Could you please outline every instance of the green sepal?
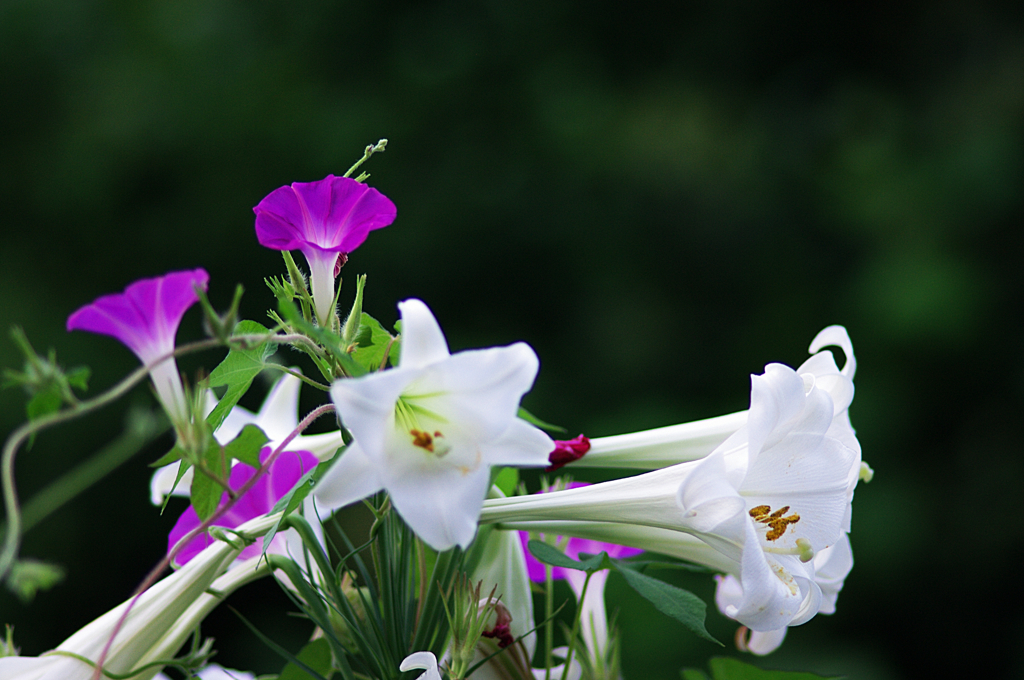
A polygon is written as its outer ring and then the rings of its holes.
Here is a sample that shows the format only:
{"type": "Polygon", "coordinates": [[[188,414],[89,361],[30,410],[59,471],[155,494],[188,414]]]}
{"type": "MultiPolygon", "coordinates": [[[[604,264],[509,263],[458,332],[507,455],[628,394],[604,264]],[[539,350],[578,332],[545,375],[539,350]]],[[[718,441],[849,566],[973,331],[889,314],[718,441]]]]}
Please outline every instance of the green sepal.
{"type": "MultiPolygon", "coordinates": [[[[315,304],[306,285],[305,279],[296,264],[290,251],[281,251],[285,263],[294,297],[296,297],[300,300],[303,318],[308,321],[312,318],[313,312],[315,308],[315,304]]],[[[284,298],[278,296],[279,301],[286,302],[284,298]]]]}
{"type": "MultiPolygon", "coordinates": [[[[761,669],[733,658],[715,657],[709,660],[710,669],[712,674],[710,680],[840,680],[841,676],[821,676],[814,673],[770,670],[761,669]]],[[[695,669],[682,669],[681,674],[682,680],[708,680],[708,676],[702,671],[695,669]]]]}
{"type": "Polygon", "coordinates": [[[628,568],[617,563],[615,569],[637,593],[652,603],[659,611],[677,620],[699,637],[719,645],[724,646],[707,631],[705,626],[706,612],[706,604],[702,599],[690,592],[628,568]]]}
{"type": "Polygon", "coordinates": [[[567,432],[566,428],[548,423],[541,420],[527,411],[527,410],[521,407],[518,410],[517,416],[521,419],[543,430],[559,433],[563,433],[567,432]]]}
{"type": "MultiPolygon", "coordinates": [[[[321,637],[306,644],[296,656],[297,660],[329,680],[333,673],[330,643],[326,638],[321,637]]],[[[288,663],[279,675],[277,680],[309,680],[311,677],[307,671],[292,663],[288,663]]]]}
{"type": "Polygon", "coordinates": [[[68,384],[83,392],[87,391],[88,387],[88,381],[91,376],[91,369],[85,366],[79,366],[68,370],[65,374],[68,384]]]}
{"type": "MultiPolygon", "coordinates": [[[[341,335],[344,342],[348,344],[354,343],[362,325],[362,306],[366,275],[363,274],[356,277],[356,292],[352,308],[343,325],[341,335]]],[[[338,286],[338,292],[340,293],[341,286],[338,286]]]]}
{"type": "Polygon", "coordinates": [[[24,604],[31,602],[37,592],[48,590],[62,581],[65,575],[64,569],[58,565],[33,559],[22,559],[14,562],[7,576],[6,583],[7,588],[24,604]]]}
{"type": "Polygon", "coordinates": [[[226,342],[237,322],[240,301],[244,292],[244,288],[240,283],[236,287],[232,303],[228,311],[223,315],[218,314],[209,301],[206,292],[198,284],[194,284],[194,289],[204,316],[204,326],[208,335],[222,342],[226,342]]]}
{"type": "MultiPolygon", "coordinates": [[[[247,349],[232,349],[210,375],[209,382],[211,387],[227,386],[227,391],[207,418],[211,431],[216,431],[232,409],[249,388],[257,375],[265,368],[267,358],[275,352],[275,346],[264,342],[255,347],[247,349]]],[[[245,319],[236,325],[234,335],[262,335],[269,334],[269,329],[256,322],[245,319]]]]}
{"type": "MultiPolygon", "coordinates": [[[[216,509],[225,490],[223,485],[208,475],[196,470],[194,473],[190,491],[191,503],[200,521],[204,521],[212,515],[216,509]]],[[[202,455],[201,465],[215,478],[226,482],[229,465],[223,448],[216,440],[211,437],[205,450],[202,455]]]]}
{"type": "Polygon", "coordinates": [[[248,424],[242,430],[232,441],[225,446],[225,453],[227,460],[236,459],[256,469],[260,468],[260,452],[269,440],[265,433],[258,427],[252,424],[248,424]]]}

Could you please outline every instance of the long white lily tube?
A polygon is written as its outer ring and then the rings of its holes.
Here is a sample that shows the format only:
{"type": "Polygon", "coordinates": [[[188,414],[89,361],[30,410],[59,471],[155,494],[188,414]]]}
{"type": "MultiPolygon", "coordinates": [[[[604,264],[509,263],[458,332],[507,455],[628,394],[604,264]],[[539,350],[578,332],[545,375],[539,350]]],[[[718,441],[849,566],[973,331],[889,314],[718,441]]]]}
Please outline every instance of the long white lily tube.
{"type": "MultiPolygon", "coordinates": [[[[126,608],[132,608],[107,653],[104,669],[112,673],[123,674],[138,666],[142,658],[151,658],[148,652],[163,641],[169,641],[168,635],[194,604],[212,596],[204,594],[242,549],[223,542],[217,542],[205,550],[176,572],[158,582],[137,599],[128,600],[87,625],[62,643],[54,650],[38,657],[0,657],[0,678],[7,680],[90,680],[94,671],[93,665],[62,653],[73,654],[96,662],[126,608]]],[[[254,537],[265,533],[276,524],[280,515],[259,517],[237,529],[254,537]]],[[[250,569],[238,574],[239,584],[246,582],[250,569]]],[[[154,676],[159,669],[154,668],[142,678],[154,676]]],[[[186,632],[177,647],[188,637],[186,632]]],[[[173,655],[177,648],[165,652],[173,655]]]]}
{"type": "Polygon", "coordinates": [[[670,556],[728,574],[738,574],[740,565],[697,537],[675,530],[637,525],[608,522],[535,520],[503,522],[499,525],[501,529],[526,531],[548,535],[558,535],[592,540],[637,548],[649,552],[670,556]]]}
{"type": "MultiPolygon", "coordinates": [[[[261,556],[251,558],[235,566],[222,576],[213,582],[211,588],[192,603],[167,631],[139,660],[135,667],[142,666],[155,661],[173,658],[207,615],[229,595],[242,586],[268,575],[271,571],[265,559],[261,556]]],[[[133,680],[149,680],[158,674],[159,668],[155,667],[134,676],[133,680]]]]}
{"type": "MultiPolygon", "coordinates": [[[[728,438],[747,424],[748,410],[725,415],[638,432],[590,439],[590,449],[585,455],[571,464],[577,468],[623,468],[643,470],[654,470],[681,463],[703,459],[728,438]]],[[[846,331],[842,326],[829,326],[817,334],[808,349],[812,356],[795,371],[799,374],[812,376],[817,386],[829,393],[837,410],[836,416],[852,432],[846,411],[853,396],[852,381],[856,366],[852,344],[846,331]],[[837,367],[831,351],[821,351],[827,346],[839,346],[847,358],[842,371],[837,367]]],[[[845,444],[852,445],[848,439],[845,444]]]]}
{"type": "Polygon", "coordinates": [[[684,462],[699,460],[705,457],[747,422],[747,410],[726,415],[638,432],[590,439],[590,449],[585,456],[572,463],[573,468],[624,468],[653,470],[684,462]]]}

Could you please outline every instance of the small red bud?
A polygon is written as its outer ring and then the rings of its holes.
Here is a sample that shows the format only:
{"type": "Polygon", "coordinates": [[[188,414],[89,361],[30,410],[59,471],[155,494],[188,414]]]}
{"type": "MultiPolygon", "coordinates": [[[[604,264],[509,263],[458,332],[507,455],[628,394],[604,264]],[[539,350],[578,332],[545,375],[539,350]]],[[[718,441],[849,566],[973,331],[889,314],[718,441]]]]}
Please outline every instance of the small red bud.
{"type": "Polygon", "coordinates": [[[591,446],[588,438],[582,434],[571,440],[555,440],[556,449],[549,456],[549,462],[552,464],[544,471],[549,472],[557,470],[565,465],[581,458],[589,451],[591,446]]]}

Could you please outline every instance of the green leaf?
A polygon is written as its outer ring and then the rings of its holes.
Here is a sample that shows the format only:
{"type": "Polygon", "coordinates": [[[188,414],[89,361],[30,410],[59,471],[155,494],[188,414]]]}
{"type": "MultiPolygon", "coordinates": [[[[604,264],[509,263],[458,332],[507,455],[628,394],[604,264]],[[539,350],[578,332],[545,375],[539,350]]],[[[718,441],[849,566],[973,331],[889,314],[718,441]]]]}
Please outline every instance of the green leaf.
{"type": "Polygon", "coordinates": [[[636,592],[649,601],[660,611],[682,623],[699,637],[719,645],[724,646],[707,632],[704,623],[706,616],[706,606],[703,600],[690,592],[630,569],[616,565],[616,569],[636,592]]]}
{"type": "Polygon", "coordinates": [[[176,444],[173,448],[154,462],[149,464],[149,467],[154,468],[162,467],[181,459],[185,457],[186,451],[176,444]]]}
{"type": "Polygon", "coordinates": [[[54,382],[42,390],[36,393],[29,401],[26,406],[26,410],[29,420],[34,420],[59,410],[63,402],[59,385],[54,382]]]}
{"type": "Polygon", "coordinates": [[[62,581],[65,574],[64,569],[58,565],[31,559],[19,560],[13,564],[7,577],[6,586],[25,604],[31,602],[37,592],[48,590],[62,581]]]}
{"type": "MultiPolygon", "coordinates": [[[[304,474],[290,491],[281,498],[277,502],[268,514],[272,514],[283,511],[282,516],[270,531],[264,536],[263,551],[267,550],[280,527],[281,522],[285,516],[297,509],[312,490],[316,483],[326,472],[329,466],[321,463],[304,474]]],[[[341,455],[340,451],[335,454],[335,458],[341,455]]]]}
{"type": "Polygon", "coordinates": [[[225,446],[225,453],[228,459],[236,459],[256,469],[260,467],[260,453],[264,446],[269,440],[265,433],[256,425],[248,424],[242,430],[237,437],[225,446]]]}
{"type": "MultiPolygon", "coordinates": [[[[200,520],[204,521],[211,516],[216,509],[221,499],[225,489],[222,485],[199,470],[195,470],[190,490],[191,504],[200,520]]],[[[226,480],[226,455],[220,445],[211,437],[208,445],[202,456],[202,466],[218,479],[226,480]]]]}
{"type": "MultiPolygon", "coordinates": [[[[712,674],[712,680],[823,680],[825,676],[804,672],[765,670],[733,658],[715,657],[710,660],[709,664],[712,674]]],[[[706,680],[708,676],[701,671],[694,669],[685,669],[681,672],[683,680],[706,680]]],[[[833,676],[830,680],[839,680],[838,677],[833,676]]]]}
{"type": "Polygon", "coordinates": [[[548,423],[539,419],[521,407],[518,410],[518,417],[541,429],[558,433],[563,433],[567,432],[566,428],[548,423]]]}
{"type": "Polygon", "coordinates": [[[495,478],[493,482],[502,492],[506,496],[512,496],[519,482],[519,472],[517,468],[511,467],[503,467],[495,478]]]}
{"type": "Polygon", "coordinates": [[[645,573],[654,570],[678,570],[696,573],[705,573],[710,574],[719,573],[721,571],[700,565],[684,562],[671,562],[647,560],[638,560],[630,559],[624,562],[628,567],[645,573]]]}
{"type": "Polygon", "coordinates": [[[680,672],[681,680],[711,680],[707,674],[700,670],[694,669],[682,669],[680,672]]]}
{"type": "MultiPolygon", "coordinates": [[[[275,346],[269,343],[261,343],[258,347],[242,350],[231,350],[222,362],[214,369],[209,378],[211,387],[227,386],[227,391],[207,418],[211,431],[216,431],[230,411],[249,388],[256,376],[265,368],[267,359],[275,350],[275,346]]],[[[246,320],[238,323],[235,328],[235,335],[250,335],[269,334],[269,330],[257,322],[246,320]]]]}
{"type": "Polygon", "coordinates": [[[377,320],[364,312],[361,316],[360,326],[355,336],[355,341],[358,346],[351,356],[357,363],[370,372],[379,370],[384,360],[386,351],[390,355],[394,338],[383,327],[377,320]]]}
{"type": "Polygon", "coordinates": [[[575,569],[588,572],[592,572],[602,569],[611,568],[613,564],[606,553],[602,552],[579,561],[572,559],[556,548],[546,543],[532,539],[528,544],[528,548],[532,555],[543,563],[558,567],[575,569]]]}
{"type": "MultiPolygon", "coordinates": [[[[302,663],[329,680],[333,671],[330,644],[326,638],[321,637],[308,643],[299,653],[296,658],[302,663]]],[[[309,680],[312,676],[295,664],[289,663],[282,671],[277,680],[309,680]]]]}

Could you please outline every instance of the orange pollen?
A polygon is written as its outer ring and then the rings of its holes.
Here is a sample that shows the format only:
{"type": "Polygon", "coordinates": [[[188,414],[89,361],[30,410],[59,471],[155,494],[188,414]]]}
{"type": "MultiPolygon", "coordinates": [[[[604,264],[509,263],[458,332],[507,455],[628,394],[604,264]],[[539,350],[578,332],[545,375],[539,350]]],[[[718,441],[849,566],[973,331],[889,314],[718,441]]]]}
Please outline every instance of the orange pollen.
{"type": "Polygon", "coordinates": [[[795,513],[785,517],[785,513],[789,511],[790,506],[785,506],[772,513],[770,505],[760,505],[750,509],[749,514],[755,521],[765,525],[769,528],[766,537],[768,541],[775,541],[783,535],[790,524],[795,524],[800,521],[800,516],[795,513]]]}
{"type": "Polygon", "coordinates": [[[429,432],[425,432],[417,429],[413,429],[409,431],[413,438],[413,445],[422,448],[431,453],[435,453],[435,439],[444,437],[441,431],[435,431],[432,436],[429,432]]]}

